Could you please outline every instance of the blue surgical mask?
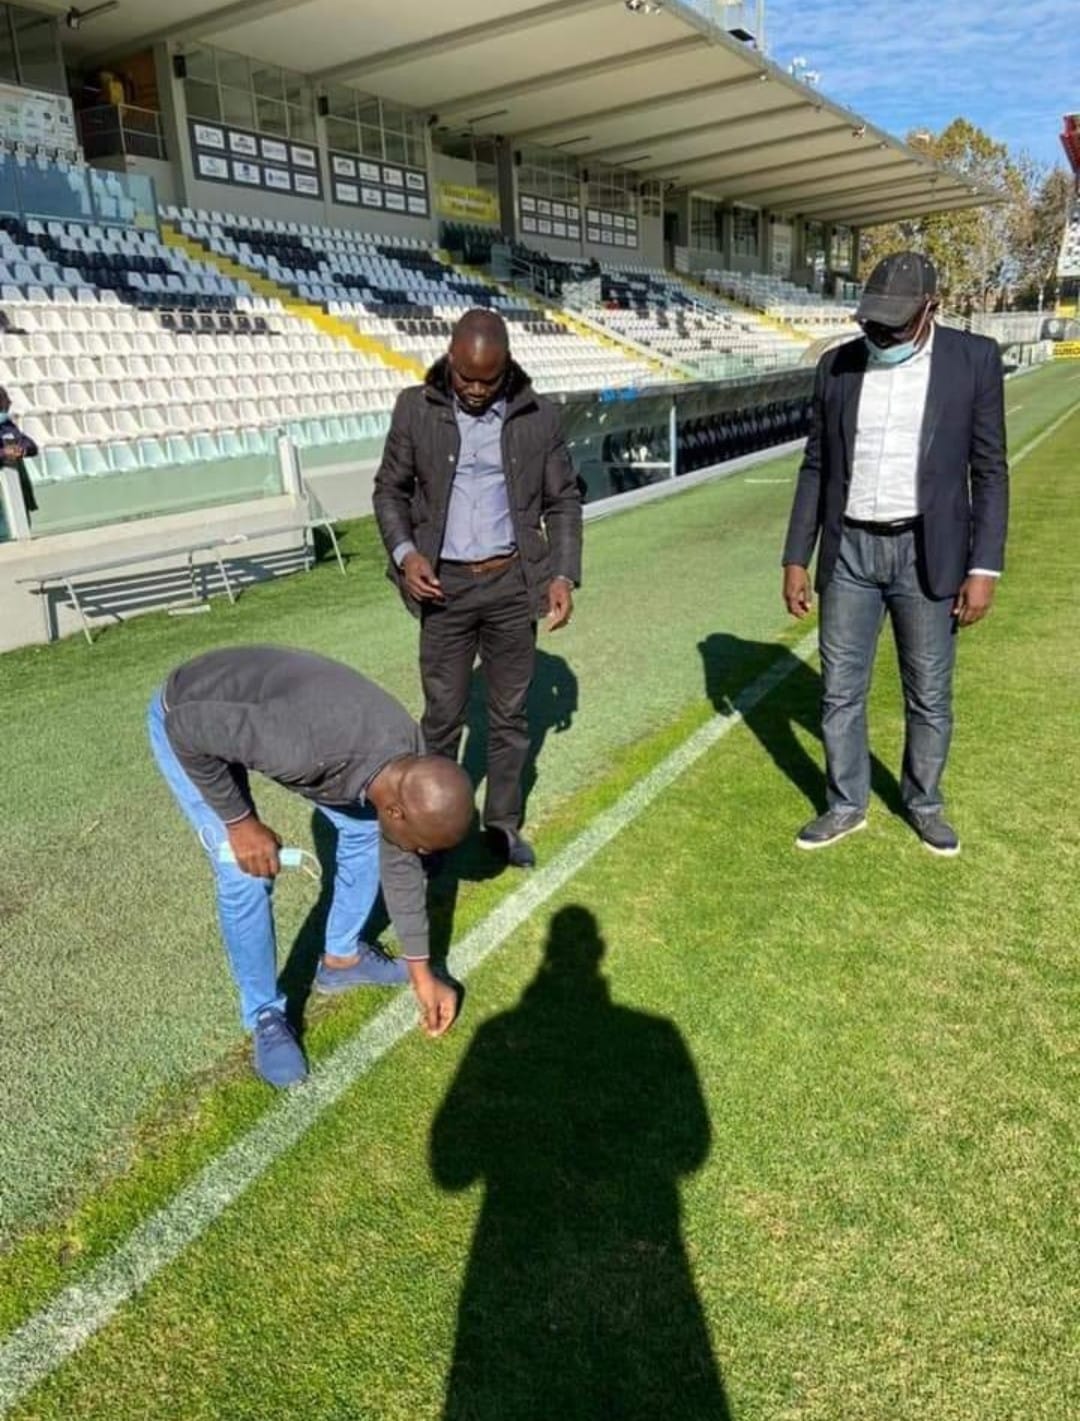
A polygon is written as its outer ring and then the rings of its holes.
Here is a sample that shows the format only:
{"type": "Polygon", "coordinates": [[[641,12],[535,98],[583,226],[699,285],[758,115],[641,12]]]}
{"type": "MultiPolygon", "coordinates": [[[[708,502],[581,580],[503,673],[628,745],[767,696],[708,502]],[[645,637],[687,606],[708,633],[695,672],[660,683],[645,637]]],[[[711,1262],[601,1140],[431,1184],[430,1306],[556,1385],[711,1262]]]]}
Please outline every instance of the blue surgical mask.
{"type": "Polygon", "coordinates": [[[901,364],[912,358],[918,351],[918,340],[914,339],[886,347],[880,347],[868,338],[864,337],[871,364],[882,366],[893,366],[901,364]]]}
{"type": "Polygon", "coordinates": [[[11,418],[10,412],[6,411],[0,411],[0,424],[7,422],[10,422],[11,418]]]}

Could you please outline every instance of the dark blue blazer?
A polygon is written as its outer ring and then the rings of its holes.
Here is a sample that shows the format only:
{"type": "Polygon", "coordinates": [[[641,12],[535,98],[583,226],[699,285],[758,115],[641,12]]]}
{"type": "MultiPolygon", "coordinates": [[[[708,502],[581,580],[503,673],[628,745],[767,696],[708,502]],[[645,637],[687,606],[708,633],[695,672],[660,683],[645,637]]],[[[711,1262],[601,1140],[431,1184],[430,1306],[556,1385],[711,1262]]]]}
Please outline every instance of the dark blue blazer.
{"type": "MultiPolygon", "coordinates": [[[[997,342],[939,325],[935,332],[917,475],[918,508],[922,519],[920,546],[921,573],[929,595],[942,598],[953,596],[971,568],[1002,571],[1008,518],[1008,470],[1006,454],[1003,369],[997,342]]],[[[808,567],[820,534],[815,583],[819,590],[828,584],[837,560],[852,468],[860,391],[868,359],[862,337],[828,350],[817,366],[812,424],[800,470],[782,562],[808,567]]]]}

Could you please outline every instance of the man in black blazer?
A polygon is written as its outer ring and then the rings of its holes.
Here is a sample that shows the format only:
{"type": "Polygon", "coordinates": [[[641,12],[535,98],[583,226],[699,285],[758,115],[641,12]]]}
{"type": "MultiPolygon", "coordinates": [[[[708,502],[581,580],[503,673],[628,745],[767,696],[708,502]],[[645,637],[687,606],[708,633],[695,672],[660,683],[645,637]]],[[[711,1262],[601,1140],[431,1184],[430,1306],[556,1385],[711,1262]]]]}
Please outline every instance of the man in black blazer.
{"type": "Polygon", "coordinates": [[[532,868],[535,852],[520,833],[523,814],[522,777],[530,746],[526,701],[534,670],[536,624],[544,616],[552,632],[569,623],[581,570],[582,516],[580,486],[562,438],[558,408],[535,393],[524,370],[512,359],[506,323],[493,311],[466,312],[454,329],[448,354],[433,365],[422,385],[407,389],[399,397],[375,482],[374,509],[395,580],[410,611],[421,619],[420,661],[425,700],[422,727],[428,750],[456,758],[467,711],[472,670],[478,656],[486,683],[489,725],[485,824],[494,847],[515,867],[532,868]]]}
{"type": "Polygon", "coordinates": [[[892,621],[904,687],[906,735],[901,791],[910,822],[928,850],[948,857],[959,852],[959,838],[945,817],[940,788],[952,730],[952,678],[957,631],[987,615],[1003,565],[1008,509],[1003,372],[996,342],[936,325],[937,279],[933,265],[919,253],[901,251],[878,263],[867,282],[855,317],[865,334],[826,353],[817,367],[812,428],[802,463],[783,555],[785,604],[795,617],[805,617],[813,604],[808,567],[820,536],[815,586],[821,596],[820,643],[823,681],[823,733],[827,766],[827,812],[804,827],[795,842],[802,849],[822,848],[865,826],[870,783],[866,703],[878,635],[886,612],[892,621]]]}

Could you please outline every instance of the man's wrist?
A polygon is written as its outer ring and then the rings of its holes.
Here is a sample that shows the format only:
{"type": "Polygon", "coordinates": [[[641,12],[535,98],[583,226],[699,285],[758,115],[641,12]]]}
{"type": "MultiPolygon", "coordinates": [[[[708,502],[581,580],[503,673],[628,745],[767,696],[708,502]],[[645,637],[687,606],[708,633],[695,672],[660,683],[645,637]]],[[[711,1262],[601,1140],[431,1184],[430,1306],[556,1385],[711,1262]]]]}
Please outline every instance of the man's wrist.
{"type": "Polygon", "coordinates": [[[969,577],[976,576],[982,576],[989,577],[993,579],[999,579],[1002,573],[998,570],[992,570],[978,567],[969,569],[967,574],[969,577]]]}
{"type": "Polygon", "coordinates": [[[576,584],[574,580],[566,575],[562,574],[554,574],[551,580],[553,582],[562,582],[567,584],[572,589],[576,587],[576,584]]]}
{"type": "Polygon", "coordinates": [[[395,546],[391,554],[392,560],[397,568],[400,569],[405,559],[412,553],[417,551],[415,543],[410,540],[406,539],[395,546]]]}

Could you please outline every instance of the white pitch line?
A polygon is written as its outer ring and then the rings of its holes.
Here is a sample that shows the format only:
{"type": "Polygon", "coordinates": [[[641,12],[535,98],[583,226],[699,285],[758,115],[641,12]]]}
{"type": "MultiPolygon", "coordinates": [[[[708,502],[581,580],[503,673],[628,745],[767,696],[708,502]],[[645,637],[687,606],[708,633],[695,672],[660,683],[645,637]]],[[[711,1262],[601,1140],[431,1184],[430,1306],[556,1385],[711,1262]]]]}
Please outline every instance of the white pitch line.
{"type": "MultiPolygon", "coordinates": [[[[416,1025],[416,1008],[407,990],[313,1072],[305,1086],[288,1093],[248,1133],[201,1170],[171,1200],[138,1227],[119,1247],[0,1342],[0,1416],[4,1415],[111,1320],[118,1311],[193,1242],[314,1125],[315,1121],[416,1025]]],[[[810,657],[818,642],[814,631],[776,661],[733,699],[731,712],[715,715],[601,815],[549,864],[532,874],[525,885],[510,895],[451,952],[449,966],[454,976],[463,981],[627,826],[636,821],[658,796],[727,734],[799,664],[810,657]]]]}
{"type": "Polygon", "coordinates": [[[1010,460],[1010,465],[1013,469],[1045,441],[1051,437],[1071,418],[1076,414],[1079,407],[1075,405],[1065,411],[1054,420],[1039,434],[1025,444],[1010,460]]]}
{"type": "MultiPolygon", "coordinates": [[[[79,1282],[66,1289],[0,1342],[0,1418],[113,1319],[116,1312],[191,1244],[269,1168],[311,1128],[315,1121],[416,1025],[415,1007],[406,991],[314,1071],[306,1086],[288,1094],[251,1131],[208,1165],[79,1282]]],[[[450,969],[463,981],[544,903],[554,895],[626,827],[635,821],[671,784],[726,735],[802,661],[809,659],[817,645],[816,631],[803,638],[788,656],[783,655],[732,701],[732,712],[714,716],[600,816],[548,865],[533,874],[524,887],[509,896],[450,953],[450,969]]],[[[1076,413],[1076,406],[1066,411],[1013,456],[1014,468],[1076,413]]]]}

